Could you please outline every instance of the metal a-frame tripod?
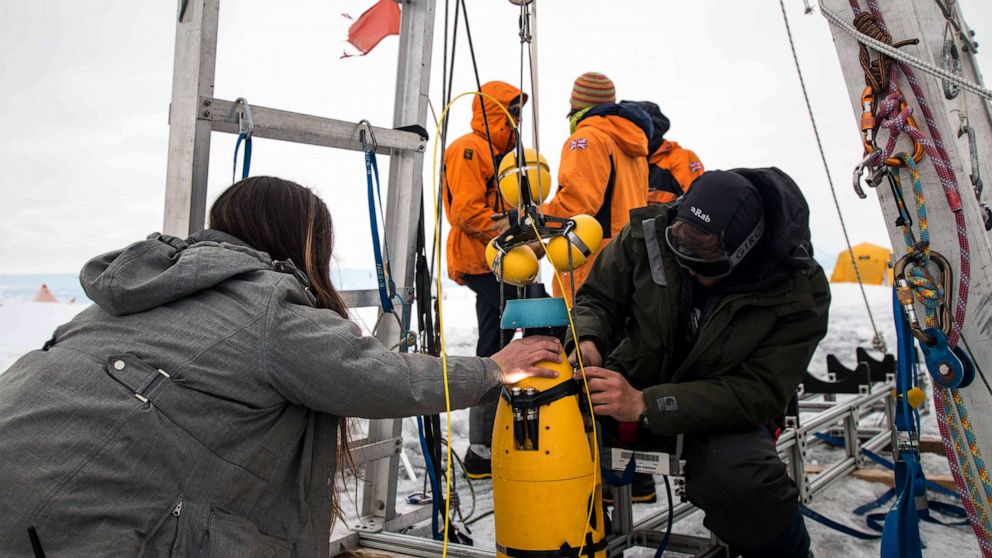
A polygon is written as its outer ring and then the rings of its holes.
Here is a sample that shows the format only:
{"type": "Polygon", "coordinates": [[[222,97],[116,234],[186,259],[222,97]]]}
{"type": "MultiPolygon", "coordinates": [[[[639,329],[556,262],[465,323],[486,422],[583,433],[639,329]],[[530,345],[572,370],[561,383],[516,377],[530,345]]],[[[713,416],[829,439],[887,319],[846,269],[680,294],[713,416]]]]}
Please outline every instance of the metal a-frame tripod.
{"type": "MultiPolygon", "coordinates": [[[[180,0],[177,22],[172,95],[169,116],[170,129],[163,232],[182,238],[205,227],[209,151],[212,132],[239,133],[238,103],[214,98],[214,85],[218,31],[219,0],[180,0]]],[[[422,174],[426,140],[414,132],[372,127],[378,146],[377,152],[390,157],[385,229],[391,252],[393,277],[403,300],[399,310],[404,330],[409,328],[417,233],[422,201],[422,174]]],[[[396,530],[428,517],[425,512],[396,517],[397,478],[401,440],[401,419],[371,421],[367,438],[352,443],[356,464],[366,464],[361,530],[396,530]]],[[[403,0],[393,124],[397,126],[426,125],[434,24],[435,0],[403,0]]],[[[364,149],[360,134],[365,125],[263,107],[253,106],[253,136],[357,151],[364,149]]],[[[379,306],[378,290],[343,291],[350,307],[379,306]]],[[[400,324],[384,319],[376,335],[389,347],[401,335],[400,324]]],[[[338,553],[345,548],[337,545],[330,552],[338,553]]]]}

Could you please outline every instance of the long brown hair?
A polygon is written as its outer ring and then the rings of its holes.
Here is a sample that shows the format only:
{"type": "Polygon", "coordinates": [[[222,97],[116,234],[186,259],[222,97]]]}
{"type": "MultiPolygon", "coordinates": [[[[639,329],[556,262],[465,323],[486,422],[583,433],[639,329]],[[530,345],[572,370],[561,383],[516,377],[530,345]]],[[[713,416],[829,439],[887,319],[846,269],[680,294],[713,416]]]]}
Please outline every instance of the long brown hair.
{"type": "MultiPolygon", "coordinates": [[[[289,260],[303,271],[310,283],[310,289],[316,299],[316,307],[333,311],[347,319],[347,306],[331,282],[330,267],[334,238],[331,216],[324,202],[311,190],[296,183],[275,177],[259,176],[244,179],[232,185],[217,198],[210,210],[209,226],[238,238],[253,248],[267,252],[274,260],[285,261],[289,260]]],[[[340,417],[339,429],[338,463],[350,465],[351,471],[355,468],[349,449],[348,418],[340,417]]],[[[335,516],[340,514],[337,498],[333,497],[332,503],[335,516]]],[[[346,472],[342,466],[342,478],[346,472]]]]}
{"type": "Polygon", "coordinates": [[[257,250],[265,251],[275,260],[290,260],[303,271],[308,279],[318,307],[333,310],[344,318],[348,318],[347,307],[330,280],[330,263],[334,240],[331,216],[324,202],[311,190],[296,183],[275,177],[259,176],[244,179],[232,185],[219,196],[212,206],[209,217],[209,226],[238,238],[257,250]]]}

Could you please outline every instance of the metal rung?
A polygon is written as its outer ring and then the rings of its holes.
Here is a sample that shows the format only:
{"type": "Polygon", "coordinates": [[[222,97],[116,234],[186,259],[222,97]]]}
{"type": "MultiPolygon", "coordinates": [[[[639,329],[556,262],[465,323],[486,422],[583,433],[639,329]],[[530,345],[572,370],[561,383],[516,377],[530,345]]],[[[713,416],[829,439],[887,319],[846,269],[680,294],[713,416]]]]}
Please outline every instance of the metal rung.
{"type": "MultiPolygon", "coordinates": [[[[257,106],[251,106],[254,125],[253,136],[306,144],[361,151],[363,147],[359,133],[365,126],[350,122],[257,106]]],[[[200,96],[198,119],[211,122],[211,130],[239,134],[239,126],[236,103],[226,100],[200,96]]],[[[426,141],[417,133],[371,126],[378,147],[376,153],[388,155],[395,149],[418,152],[425,152],[426,141]]]]}
{"type": "MultiPolygon", "coordinates": [[[[657,530],[667,524],[668,510],[664,510],[642,519],[634,524],[634,531],[646,531],[657,530]]],[[[673,523],[677,522],[681,519],[695,512],[697,508],[689,502],[680,502],[675,504],[673,511],[673,523]]]]}
{"type": "MultiPolygon", "coordinates": [[[[395,533],[382,532],[378,533],[369,533],[359,532],[359,543],[360,547],[394,552],[409,556],[428,558],[435,558],[442,554],[443,543],[439,541],[410,537],[395,533]]],[[[449,543],[447,555],[452,558],[492,558],[493,552],[459,544],[449,543]]]]}
{"type": "Polygon", "coordinates": [[[390,457],[400,451],[401,445],[401,438],[397,437],[365,445],[358,446],[350,448],[350,453],[355,465],[358,466],[374,461],[390,457]]]}
{"type": "Polygon", "coordinates": [[[414,510],[399,514],[385,522],[384,530],[391,532],[396,532],[409,528],[430,518],[433,510],[431,505],[424,504],[414,510]]]}
{"type": "MultiPolygon", "coordinates": [[[[353,530],[344,536],[331,540],[332,556],[334,548],[341,552],[355,548],[360,545],[366,548],[373,548],[383,550],[402,550],[407,547],[402,544],[396,545],[390,542],[392,538],[388,534],[394,534],[416,544],[425,538],[413,536],[409,533],[399,534],[395,532],[407,529],[430,518],[433,510],[431,505],[424,505],[408,512],[397,515],[389,521],[383,521],[381,517],[370,516],[362,517],[353,530]],[[377,541],[377,535],[386,535],[386,540],[377,543],[368,541],[377,541]]],[[[453,557],[458,555],[449,553],[453,557]]]]}
{"type": "MultiPolygon", "coordinates": [[[[339,292],[347,307],[351,308],[374,307],[381,307],[379,289],[360,289],[358,290],[347,290],[339,292]]],[[[414,290],[411,286],[403,289],[397,289],[399,294],[407,301],[411,301],[414,294],[414,290]]]]}
{"type": "MultiPolygon", "coordinates": [[[[726,547],[720,543],[716,543],[709,537],[702,537],[672,532],[669,536],[668,546],[665,551],[698,556],[727,556],[726,547]]],[[[636,546],[655,548],[665,538],[665,533],[657,530],[653,531],[635,531],[632,535],[636,546]]]]}

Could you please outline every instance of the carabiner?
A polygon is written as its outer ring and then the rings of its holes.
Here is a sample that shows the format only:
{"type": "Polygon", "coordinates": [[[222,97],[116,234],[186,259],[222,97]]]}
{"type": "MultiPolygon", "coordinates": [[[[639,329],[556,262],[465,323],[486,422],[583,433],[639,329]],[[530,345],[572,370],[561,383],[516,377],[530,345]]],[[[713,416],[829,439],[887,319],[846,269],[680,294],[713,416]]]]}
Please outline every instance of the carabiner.
{"type": "Polygon", "coordinates": [[[250,106],[244,97],[238,97],[235,102],[235,108],[238,120],[239,134],[244,136],[246,139],[251,137],[254,129],[254,125],[253,118],[250,106]]]}
{"type": "Polygon", "coordinates": [[[971,172],[970,179],[975,192],[976,198],[980,200],[980,196],[983,190],[983,183],[980,174],[976,136],[975,131],[967,124],[967,119],[963,117],[964,122],[959,130],[957,137],[959,138],[964,135],[968,135],[970,158],[971,156],[971,172]]]}
{"type": "MultiPolygon", "coordinates": [[[[915,263],[921,256],[916,253],[908,253],[894,263],[893,272],[897,287],[897,295],[909,322],[912,334],[923,343],[932,347],[936,340],[921,327],[913,303],[913,298],[911,290],[906,279],[906,271],[911,262],[915,263]]],[[[928,257],[935,265],[940,275],[941,286],[943,290],[943,299],[940,304],[937,329],[943,333],[945,337],[950,335],[953,325],[951,313],[953,289],[952,267],[946,258],[934,250],[930,250],[928,257]]]]}
{"type": "MultiPolygon", "coordinates": [[[[862,93],[862,102],[861,131],[865,155],[872,154],[876,150],[877,130],[879,125],[874,112],[876,108],[872,86],[867,86],[862,93]]],[[[924,145],[914,140],[913,160],[917,163],[921,161],[925,154],[924,145]]],[[[890,167],[904,167],[905,163],[900,158],[890,157],[885,160],[885,164],[890,167]]],[[[918,128],[915,120],[911,114],[907,119],[907,125],[918,128]]],[[[906,100],[902,99],[899,108],[900,112],[907,108],[906,100]]]]}
{"type": "MultiPolygon", "coordinates": [[[[950,25],[948,22],[945,26],[941,65],[945,70],[958,76],[962,74],[960,54],[950,31],[950,25]]],[[[947,100],[953,100],[960,94],[960,86],[947,80],[942,80],[942,86],[944,95],[947,100]]]]}
{"type": "Polygon", "coordinates": [[[359,129],[359,139],[363,151],[367,153],[374,153],[379,148],[373,131],[372,126],[368,120],[362,118],[358,124],[365,127],[359,129]],[[366,138],[366,137],[366,132],[371,142],[371,148],[366,138]]]}
{"type": "Polygon", "coordinates": [[[862,185],[863,181],[868,186],[874,188],[881,182],[881,174],[872,169],[872,164],[877,154],[873,152],[869,152],[862,161],[855,166],[853,173],[852,181],[854,189],[859,198],[864,199],[867,197],[862,185]],[[865,175],[866,170],[869,174],[866,181],[865,175]]]}
{"type": "Polygon", "coordinates": [[[861,99],[862,106],[861,127],[863,142],[867,152],[873,151],[875,140],[874,134],[877,127],[874,114],[875,110],[875,105],[872,87],[868,86],[863,91],[861,99]],[[868,146],[872,146],[870,150],[868,146]]]}
{"type": "Polygon", "coordinates": [[[915,309],[913,293],[905,277],[905,270],[910,261],[916,260],[918,254],[908,254],[896,262],[894,269],[897,287],[896,296],[906,316],[911,334],[920,341],[920,345],[928,371],[936,384],[946,388],[964,388],[971,384],[976,376],[974,364],[965,351],[960,347],[951,348],[947,342],[953,326],[951,314],[952,280],[950,263],[941,255],[931,250],[928,255],[941,273],[942,287],[944,291],[940,309],[940,317],[937,327],[921,328],[915,309]]]}

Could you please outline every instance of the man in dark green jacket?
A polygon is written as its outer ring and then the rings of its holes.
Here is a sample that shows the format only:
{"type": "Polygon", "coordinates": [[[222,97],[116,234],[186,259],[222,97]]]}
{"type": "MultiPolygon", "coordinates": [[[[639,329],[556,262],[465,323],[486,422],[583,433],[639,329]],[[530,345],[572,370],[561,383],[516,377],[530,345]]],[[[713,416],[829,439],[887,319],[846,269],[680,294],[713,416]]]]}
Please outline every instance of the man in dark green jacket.
{"type": "Polygon", "coordinates": [[[823,271],[811,256],[807,204],[795,183],[777,168],[706,172],[679,202],[632,210],[630,223],[600,256],[576,298],[575,322],[596,413],[603,419],[606,441],[630,443],[632,430],[640,445],[657,443],[666,436],[683,435],[687,498],[707,513],[705,525],[745,557],[807,557],[810,542],[798,506],[798,492],[776,453],[771,424],[780,417],[798,385],[818,343],[826,333],[830,292],[823,271]]]}

